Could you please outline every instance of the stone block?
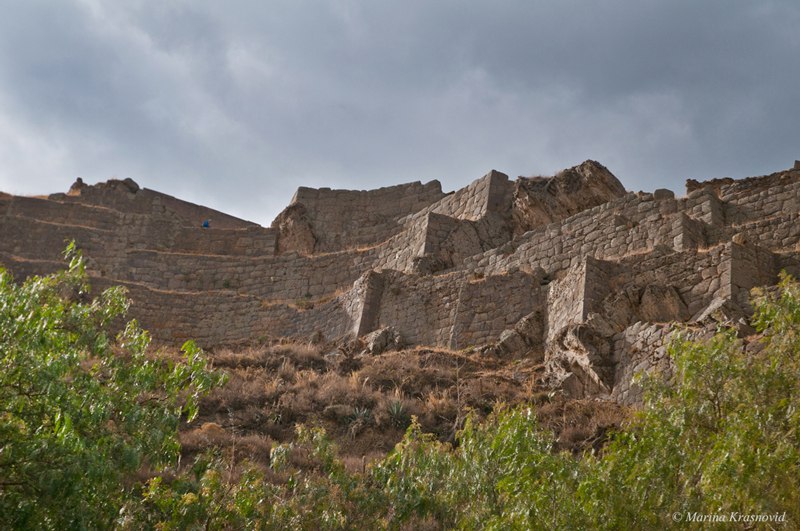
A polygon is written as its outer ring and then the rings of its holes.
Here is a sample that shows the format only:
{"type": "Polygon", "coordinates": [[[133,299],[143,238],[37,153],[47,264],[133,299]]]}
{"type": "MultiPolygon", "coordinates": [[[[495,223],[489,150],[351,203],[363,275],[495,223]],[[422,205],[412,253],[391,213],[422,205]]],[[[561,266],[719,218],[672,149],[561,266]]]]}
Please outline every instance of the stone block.
{"type": "Polygon", "coordinates": [[[653,198],[658,201],[659,200],[665,200],[674,199],[675,195],[673,191],[666,189],[656,189],[653,193],[653,198]]]}

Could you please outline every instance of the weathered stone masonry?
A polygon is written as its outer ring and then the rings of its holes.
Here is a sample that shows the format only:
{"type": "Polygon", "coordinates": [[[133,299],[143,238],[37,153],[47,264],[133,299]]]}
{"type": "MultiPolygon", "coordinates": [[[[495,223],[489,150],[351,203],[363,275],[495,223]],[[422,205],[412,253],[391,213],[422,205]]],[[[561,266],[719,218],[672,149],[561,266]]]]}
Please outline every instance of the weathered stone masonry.
{"type": "Polygon", "coordinates": [[[624,404],[642,399],[633,375],[651,370],[672,371],[664,346],[671,332],[682,323],[698,329],[721,320],[740,325],[750,310],[749,289],[775,283],[779,270],[800,274],[800,168],[742,180],[687,181],[687,196],[677,197],[669,190],[629,193],[604,166],[589,161],[553,176],[511,179],[496,170],[455,192],[444,194],[437,180],[363,191],[300,188],[269,229],[144,188],[127,179],[88,186],[78,181],[68,193],[39,198],[0,195],[0,261],[18,277],[61,269],[60,253],[68,239],[83,249],[96,287],[124,284],[133,300],[132,313],[159,341],[176,342],[193,337],[205,346],[273,337],[352,339],[389,327],[406,345],[433,345],[455,349],[478,347],[511,356],[529,356],[545,364],[548,381],[575,396],[607,395],[624,404]]]}

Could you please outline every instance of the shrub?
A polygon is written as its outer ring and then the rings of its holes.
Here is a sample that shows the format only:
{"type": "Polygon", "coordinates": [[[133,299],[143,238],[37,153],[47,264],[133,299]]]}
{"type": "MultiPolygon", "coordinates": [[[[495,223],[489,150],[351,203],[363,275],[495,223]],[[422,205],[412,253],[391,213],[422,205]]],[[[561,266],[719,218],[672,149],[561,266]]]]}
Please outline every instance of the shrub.
{"type": "Polygon", "coordinates": [[[0,472],[0,528],[109,528],[124,503],[136,489],[133,474],[144,466],[159,469],[174,462],[178,455],[177,427],[182,414],[191,419],[196,415],[198,399],[223,379],[208,371],[201,351],[190,341],[183,346],[183,363],[156,359],[148,355],[149,336],[132,320],[115,336],[111,332],[129,307],[123,288],[113,287],[91,300],[83,259],[71,243],[65,252],[69,265],[66,271],[43,277],[34,276],[17,285],[6,271],[0,268],[0,472]]]}

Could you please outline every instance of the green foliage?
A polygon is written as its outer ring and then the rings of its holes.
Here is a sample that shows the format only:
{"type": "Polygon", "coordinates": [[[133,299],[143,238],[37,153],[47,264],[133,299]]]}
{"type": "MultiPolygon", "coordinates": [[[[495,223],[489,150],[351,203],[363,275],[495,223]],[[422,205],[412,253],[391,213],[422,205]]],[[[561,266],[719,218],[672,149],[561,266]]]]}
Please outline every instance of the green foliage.
{"type": "Polygon", "coordinates": [[[271,454],[272,467],[277,476],[267,482],[263,472],[248,463],[238,469],[240,475],[237,481],[230,480],[233,469],[215,456],[200,456],[191,477],[182,477],[169,483],[160,478],[152,479],[141,503],[131,505],[125,527],[132,529],[155,527],[162,529],[267,529],[271,530],[306,529],[374,529],[383,527],[379,520],[383,503],[380,488],[365,482],[361,476],[348,472],[337,457],[334,445],[323,429],[298,425],[296,442],[276,446],[271,454]],[[312,470],[301,471],[291,464],[292,456],[300,457],[312,465],[312,470]]]}
{"type": "Polygon", "coordinates": [[[353,438],[373,422],[373,415],[371,409],[364,407],[354,407],[352,413],[348,419],[348,430],[353,438]]]}
{"type": "Polygon", "coordinates": [[[165,530],[214,529],[242,529],[246,528],[275,529],[269,525],[273,505],[268,503],[274,489],[265,480],[263,473],[247,463],[239,473],[238,481],[233,481],[222,460],[216,455],[203,455],[198,460],[189,475],[170,482],[161,477],[153,477],[148,483],[141,500],[132,501],[123,512],[123,517],[118,522],[121,528],[135,530],[154,527],[165,530]]]}
{"type": "Polygon", "coordinates": [[[221,382],[221,376],[210,373],[200,350],[191,342],[184,344],[184,362],[176,364],[156,360],[146,355],[150,337],[132,321],[121,327],[128,305],[123,288],[112,287],[91,300],[84,262],[72,243],[66,250],[68,270],[44,277],[32,277],[17,285],[6,271],[0,268],[0,528],[109,527],[135,484],[130,476],[145,466],[156,470],[174,462],[178,455],[177,425],[182,415],[195,416],[199,397],[221,382]],[[115,338],[109,330],[123,327],[115,338]]]}
{"type": "Polygon", "coordinates": [[[574,528],[577,521],[570,506],[564,503],[565,496],[574,495],[581,464],[570,455],[554,453],[552,435],[538,427],[535,415],[529,408],[506,409],[502,406],[482,423],[477,423],[474,416],[468,416],[455,449],[437,441],[432,435],[422,433],[418,423],[413,421],[404,439],[392,454],[373,470],[376,482],[384,487],[384,495],[391,504],[392,523],[398,524],[409,521],[432,518],[446,528],[526,529],[538,522],[540,528],[574,528]]]}
{"type": "Polygon", "coordinates": [[[406,429],[409,425],[410,419],[409,415],[402,401],[398,400],[394,400],[388,404],[387,412],[392,426],[402,429],[406,429]]]}

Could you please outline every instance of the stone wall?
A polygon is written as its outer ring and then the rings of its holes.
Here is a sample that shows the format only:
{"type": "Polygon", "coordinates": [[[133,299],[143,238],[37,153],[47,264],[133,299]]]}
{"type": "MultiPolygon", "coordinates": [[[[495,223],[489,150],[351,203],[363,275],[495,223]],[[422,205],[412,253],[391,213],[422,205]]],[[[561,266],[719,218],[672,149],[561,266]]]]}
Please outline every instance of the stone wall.
{"type": "Polygon", "coordinates": [[[466,187],[447,195],[435,203],[406,218],[406,222],[425,216],[429,213],[434,213],[458,219],[476,221],[482,218],[491,212],[506,214],[510,214],[514,185],[509,181],[508,176],[495,170],[493,170],[466,187]]]}
{"type": "Polygon", "coordinates": [[[541,292],[539,278],[529,273],[518,271],[502,275],[496,275],[465,282],[460,287],[447,345],[451,348],[456,349],[487,344],[496,342],[504,330],[512,328],[523,317],[544,305],[544,297],[541,292]]]}
{"type": "Polygon", "coordinates": [[[749,293],[752,287],[776,284],[777,278],[776,260],[774,254],[768,250],[751,244],[733,242],[726,246],[727,259],[721,272],[721,285],[720,296],[725,299],[729,299],[737,303],[744,308],[748,308],[749,293]]]}
{"type": "Polygon", "coordinates": [[[734,226],[753,221],[757,221],[786,212],[797,212],[800,208],[800,184],[796,178],[796,172],[788,172],[759,179],[748,179],[741,181],[736,181],[720,187],[719,196],[725,207],[725,218],[727,223],[734,226]]]}
{"type": "Polygon", "coordinates": [[[49,196],[50,200],[62,203],[76,203],[101,207],[124,213],[153,215],[166,213],[173,217],[179,224],[189,226],[201,226],[204,220],[209,220],[212,227],[227,229],[252,227],[258,225],[210,208],[184,201],[166,194],[145,188],[141,189],[138,184],[129,179],[122,181],[112,179],[105,183],[90,186],[80,183],[75,183],[68,194],[53,194],[49,196]]]}
{"type": "Polygon", "coordinates": [[[409,344],[429,344],[457,349],[489,343],[497,340],[502,332],[541,304],[539,297],[538,284],[533,276],[522,272],[479,279],[467,277],[461,272],[433,276],[425,275],[405,274],[394,271],[383,271],[379,291],[373,292],[371,327],[360,327],[359,333],[363,334],[378,328],[391,326],[399,332],[403,341],[409,344]]]}
{"type": "Polygon", "coordinates": [[[58,202],[39,198],[11,197],[0,200],[0,222],[5,231],[14,231],[28,234],[28,238],[14,238],[13,243],[19,248],[26,245],[24,255],[37,254],[44,256],[55,256],[64,248],[63,241],[74,237],[81,248],[89,247],[97,234],[107,249],[118,248],[120,252],[129,249],[152,249],[213,255],[218,254],[241,256],[272,256],[275,252],[275,231],[252,224],[245,224],[239,228],[224,229],[216,226],[206,229],[199,225],[187,226],[173,211],[163,210],[151,214],[123,212],[102,206],[77,202],[58,202]],[[54,239],[58,239],[57,245],[52,245],[54,239]]]}
{"type": "Polygon", "coordinates": [[[725,245],[699,252],[686,251],[676,252],[666,249],[659,249],[651,253],[628,257],[619,262],[626,269],[621,281],[626,279],[626,284],[641,287],[648,285],[674,286],[687,308],[689,314],[694,315],[709,303],[721,290],[721,276],[729,260],[725,245]]]}
{"type": "Polygon", "coordinates": [[[95,278],[92,284],[98,289],[114,284],[124,286],[133,302],[130,311],[131,316],[137,318],[142,326],[151,332],[154,338],[176,346],[189,339],[194,339],[201,346],[206,348],[217,344],[237,342],[247,338],[257,338],[261,333],[263,309],[260,299],[230,290],[210,292],[185,292],[155,289],[139,284],[116,280],[110,283],[107,279],[95,278]]]}
{"type": "Polygon", "coordinates": [[[257,257],[226,255],[200,255],[188,253],[171,253],[147,250],[132,250],[127,252],[124,261],[113,264],[115,277],[173,290],[204,290],[231,289],[274,301],[293,301],[299,299],[318,299],[349,288],[368,266],[370,253],[355,251],[307,257],[295,254],[289,254],[270,257],[257,257]]]}
{"type": "Polygon", "coordinates": [[[547,340],[550,341],[565,327],[583,322],[586,316],[583,297],[586,277],[586,263],[573,265],[563,277],[550,283],[547,292],[547,340]]]}
{"type": "Polygon", "coordinates": [[[667,353],[667,348],[674,326],[669,324],[649,324],[641,322],[637,322],[614,337],[613,347],[616,365],[615,379],[611,394],[612,399],[624,405],[633,405],[641,403],[643,390],[638,380],[646,374],[658,373],[662,378],[671,379],[673,372],[673,364],[667,353]]]}
{"type": "Polygon", "coordinates": [[[263,257],[275,255],[276,235],[274,229],[266,229],[259,227],[251,227],[240,229],[229,229],[193,227],[184,227],[177,232],[174,238],[175,244],[171,247],[171,251],[197,254],[214,255],[263,257]]]}
{"type": "Polygon", "coordinates": [[[316,242],[313,252],[333,252],[351,248],[374,245],[386,240],[401,230],[398,220],[430,205],[444,196],[439,181],[432,181],[424,184],[417,182],[366,191],[334,190],[327,188],[315,189],[304,187],[299,187],[292,200],[291,205],[302,204],[316,242]]]}
{"type": "Polygon", "coordinates": [[[504,246],[465,260],[466,267],[482,271],[487,274],[495,274],[519,267],[541,268],[549,272],[564,270],[579,263],[587,256],[603,259],[611,259],[652,250],[658,244],[674,246],[675,238],[687,229],[681,224],[675,224],[673,219],[677,211],[676,200],[654,200],[652,194],[628,194],[623,198],[592,208],[570,217],[559,223],[552,223],[527,232],[513,241],[511,247],[504,246]]]}
{"type": "Polygon", "coordinates": [[[727,179],[687,183],[688,195],[677,199],[670,191],[625,193],[614,176],[591,160],[550,178],[521,178],[514,182],[495,170],[454,193],[443,195],[438,182],[416,183],[370,191],[312,190],[304,187],[269,229],[118,180],[93,186],[77,183],[69,193],[33,198],[0,195],[0,261],[18,277],[58,270],[66,241],[73,240],[85,252],[89,273],[98,287],[122,283],[133,298],[131,313],[160,341],[173,343],[194,337],[202,346],[278,337],[348,340],[391,326],[407,345],[433,345],[458,349],[475,346],[508,356],[530,356],[544,363],[546,380],[575,396],[605,395],[624,403],[634,403],[642,397],[630,380],[635,372],[668,369],[663,339],[677,322],[701,328],[712,326],[709,316],[718,314],[736,325],[750,310],[748,293],[752,287],[774,284],[781,269],[800,274],[800,169],[738,181],[727,179]],[[201,228],[202,219],[211,219],[210,229],[201,228]]]}
{"type": "Polygon", "coordinates": [[[435,276],[424,276],[386,271],[384,283],[374,328],[393,326],[399,333],[404,342],[411,345],[424,344],[446,346],[449,338],[460,285],[464,282],[464,277],[459,273],[435,276]]]}

